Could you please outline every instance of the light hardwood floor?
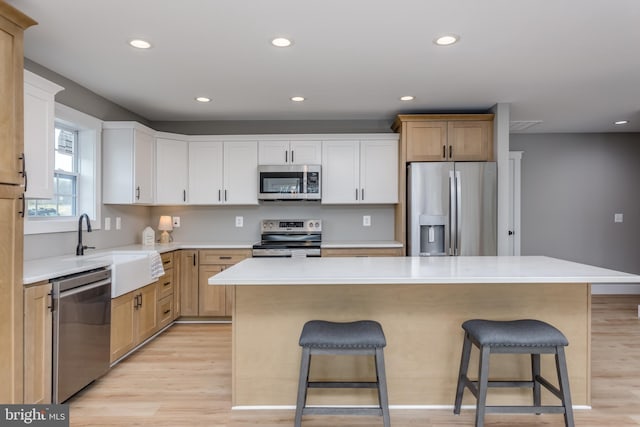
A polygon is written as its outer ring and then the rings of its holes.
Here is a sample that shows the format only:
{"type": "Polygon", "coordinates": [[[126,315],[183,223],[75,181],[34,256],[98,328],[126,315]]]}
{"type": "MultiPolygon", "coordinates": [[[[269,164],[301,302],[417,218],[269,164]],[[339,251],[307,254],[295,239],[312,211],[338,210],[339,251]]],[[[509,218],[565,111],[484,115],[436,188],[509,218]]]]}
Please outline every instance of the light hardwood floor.
{"type": "MultiPolygon", "coordinates": [[[[293,410],[245,411],[231,411],[231,325],[207,324],[179,324],[172,327],[151,343],[112,369],[110,373],[86,389],[69,401],[72,426],[152,426],[277,427],[293,425],[293,410]]],[[[637,313],[640,296],[594,296],[592,303],[592,376],[592,410],[575,410],[576,427],[619,427],[640,425],[640,323],[637,313]]],[[[451,409],[441,410],[391,410],[392,426],[398,427],[473,426],[474,410],[463,410],[461,416],[453,416],[451,409]]],[[[517,415],[489,414],[485,421],[485,426],[514,426],[523,427],[564,425],[561,414],[517,415]]],[[[380,426],[382,421],[376,417],[338,417],[317,416],[304,418],[303,427],[335,426],[348,427],[380,426]]]]}

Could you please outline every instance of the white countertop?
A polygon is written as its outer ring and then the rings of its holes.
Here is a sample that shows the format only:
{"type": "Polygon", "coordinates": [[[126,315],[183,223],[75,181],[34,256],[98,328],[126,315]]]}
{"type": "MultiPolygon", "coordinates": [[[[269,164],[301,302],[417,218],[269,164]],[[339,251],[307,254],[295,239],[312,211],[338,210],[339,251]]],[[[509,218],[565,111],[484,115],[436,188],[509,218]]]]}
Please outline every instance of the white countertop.
{"type": "Polygon", "coordinates": [[[552,258],[539,256],[523,257],[506,257],[425,257],[305,258],[253,258],[245,260],[207,279],[210,285],[322,285],[345,284],[454,284],[477,283],[640,283],[640,276],[552,258]]]}

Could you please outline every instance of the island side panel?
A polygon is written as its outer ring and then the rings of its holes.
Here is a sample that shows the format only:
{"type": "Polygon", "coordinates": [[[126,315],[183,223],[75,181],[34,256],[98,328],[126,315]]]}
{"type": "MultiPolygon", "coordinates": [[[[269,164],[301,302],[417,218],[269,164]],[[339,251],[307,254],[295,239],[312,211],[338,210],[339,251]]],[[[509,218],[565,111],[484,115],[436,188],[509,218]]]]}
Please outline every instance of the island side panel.
{"type": "MultiPolygon", "coordinates": [[[[305,321],[316,319],[343,321],[374,319],[382,324],[388,341],[385,353],[390,405],[453,405],[463,335],[461,322],[473,318],[507,320],[519,318],[534,318],[549,322],[562,330],[570,342],[567,354],[573,405],[588,405],[590,401],[590,284],[527,284],[508,284],[372,285],[332,285],[236,286],[233,332],[233,406],[270,405],[295,405],[300,359],[299,335],[305,321]]],[[[327,356],[312,360],[312,378],[327,378],[337,373],[340,377],[362,378],[372,376],[374,366],[369,362],[357,363],[363,359],[327,356]]],[[[311,390],[309,396],[309,404],[345,403],[368,404],[376,403],[372,390],[311,390]]],[[[530,359],[522,355],[493,355],[490,375],[499,378],[529,377],[530,359]]],[[[490,394],[487,404],[530,404],[530,390],[494,389],[490,394]]],[[[543,374],[555,384],[555,366],[552,356],[543,356],[543,374]]],[[[477,370],[477,351],[473,351],[470,369],[473,376],[477,370]]],[[[543,401],[555,404],[555,398],[545,395],[543,401]]],[[[465,396],[465,405],[474,402],[469,396],[465,396]]]]}

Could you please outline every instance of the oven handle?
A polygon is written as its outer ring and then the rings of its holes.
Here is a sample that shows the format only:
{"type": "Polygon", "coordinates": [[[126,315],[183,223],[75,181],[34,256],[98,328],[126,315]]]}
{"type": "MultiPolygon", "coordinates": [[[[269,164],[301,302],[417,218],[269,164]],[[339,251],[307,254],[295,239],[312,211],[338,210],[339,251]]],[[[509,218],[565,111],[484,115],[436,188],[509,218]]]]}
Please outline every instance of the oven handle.
{"type": "Polygon", "coordinates": [[[60,292],[59,299],[77,294],[78,293],[90,290],[96,288],[111,284],[111,279],[106,279],[101,281],[80,286],[76,288],[69,290],[60,292]]]}

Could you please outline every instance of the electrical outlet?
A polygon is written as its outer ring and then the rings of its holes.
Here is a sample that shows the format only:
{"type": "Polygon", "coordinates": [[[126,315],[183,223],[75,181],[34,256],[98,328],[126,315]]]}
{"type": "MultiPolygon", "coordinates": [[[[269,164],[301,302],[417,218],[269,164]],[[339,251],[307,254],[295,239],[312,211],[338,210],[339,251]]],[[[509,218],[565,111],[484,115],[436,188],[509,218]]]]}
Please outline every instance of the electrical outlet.
{"type": "Polygon", "coordinates": [[[121,217],[116,217],[115,225],[116,229],[116,230],[120,230],[122,225],[121,221],[121,217]]]}
{"type": "Polygon", "coordinates": [[[371,225],[371,216],[369,215],[364,215],[363,218],[362,225],[366,227],[372,226],[371,225]]]}
{"type": "Polygon", "coordinates": [[[243,216],[236,216],[235,219],[235,226],[238,227],[243,227],[243,216]]]}
{"type": "Polygon", "coordinates": [[[622,223],[623,221],[623,214],[621,213],[615,213],[614,216],[614,222],[617,223],[622,223]]]}
{"type": "Polygon", "coordinates": [[[181,221],[179,216],[174,216],[172,217],[173,227],[176,228],[180,227],[181,221]]]}
{"type": "Polygon", "coordinates": [[[106,217],[105,219],[104,228],[105,231],[109,231],[111,228],[111,219],[110,217],[106,217]]]}

